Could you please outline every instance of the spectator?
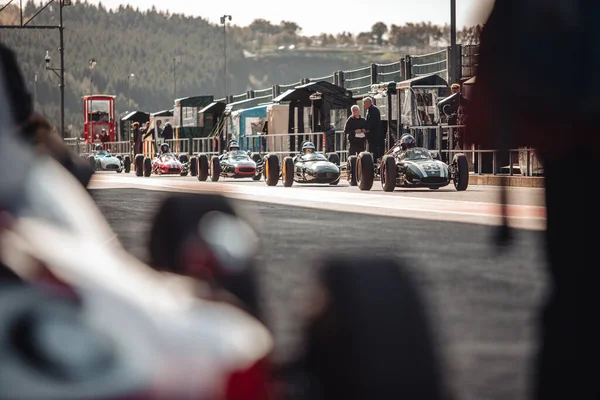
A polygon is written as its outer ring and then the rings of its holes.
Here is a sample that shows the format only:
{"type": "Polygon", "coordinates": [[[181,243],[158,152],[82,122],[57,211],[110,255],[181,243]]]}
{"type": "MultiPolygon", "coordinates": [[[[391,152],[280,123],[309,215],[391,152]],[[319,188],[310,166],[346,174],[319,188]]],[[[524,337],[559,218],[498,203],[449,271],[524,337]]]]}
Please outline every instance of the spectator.
{"type": "Polygon", "coordinates": [[[105,143],[109,141],[110,138],[105,128],[102,128],[102,130],[100,136],[100,141],[103,145],[103,147],[105,143]]]}
{"type": "Polygon", "coordinates": [[[383,154],[384,142],[384,138],[381,131],[381,115],[379,109],[373,104],[373,100],[369,97],[366,97],[363,101],[363,103],[366,113],[365,117],[367,125],[367,138],[370,150],[373,154],[374,160],[378,160],[383,154]]]}
{"type": "Polygon", "coordinates": [[[170,122],[166,122],[164,128],[162,132],[162,136],[164,140],[171,140],[174,138],[174,134],[173,129],[170,122]]]}
{"type": "Polygon", "coordinates": [[[143,152],[142,134],[139,127],[139,123],[138,122],[134,122],[132,126],[133,127],[132,132],[132,140],[134,144],[134,153],[137,154],[142,154],[143,152]]]}
{"type": "Polygon", "coordinates": [[[346,121],[344,129],[344,133],[348,136],[349,146],[348,156],[355,155],[365,150],[366,146],[366,140],[367,124],[366,119],[360,116],[360,109],[356,104],[351,107],[352,114],[346,121]]]}

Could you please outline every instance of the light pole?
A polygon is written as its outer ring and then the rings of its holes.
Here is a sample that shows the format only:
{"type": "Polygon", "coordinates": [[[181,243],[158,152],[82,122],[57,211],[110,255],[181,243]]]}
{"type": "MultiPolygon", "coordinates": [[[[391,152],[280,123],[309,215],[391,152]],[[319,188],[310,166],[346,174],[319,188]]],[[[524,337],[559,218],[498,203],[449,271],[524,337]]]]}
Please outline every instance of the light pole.
{"type": "MultiPolygon", "coordinates": [[[[60,124],[61,136],[64,140],[65,136],[64,125],[64,74],[62,50],[62,43],[61,46],[61,67],[57,68],[52,67],[49,51],[46,51],[45,60],[45,69],[53,72],[60,80],[60,86],[59,84],[60,92],[60,124]]],[[[61,36],[61,43],[62,41],[62,21],[61,24],[61,36]]]]}
{"type": "Polygon", "coordinates": [[[173,59],[173,64],[174,84],[174,99],[177,99],[177,88],[176,84],[177,84],[176,74],[176,70],[177,66],[180,62],[180,56],[175,56],[173,59]]]}
{"type": "Polygon", "coordinates": [[[220,20],[223,25],[224,33],[224,75],[223,79],[224,83],[224,97],[226,100],[227,96],[227,62],[226,41],[226,24],[227,20],[231,21],[233,16],[229,15],[223,15],[220,20]]]}
{"type": "Polygon", "coordinates": [[[33,104],[35,110],[37,99],[37,89],[38,75],[36,72],[34,75],[34,87],[33,104]]]}
{"type": "Polygon", "coordinates": [[[135,74],[131,73],[128,77],[128,111],[131,111],[131,91],[130,93],[131,85],[131,80],[135,78],[135,74]]]}
{"type": "Polygon", "coordinates": [[[452,74],[450,77],[451,82],[454,83],[458,80],[459,75],[457,70],[458,64],[457,66],[458,55],[456,54],[457,50],[456,17],[456,0],[450,0],[450,7],[451,11],[450,22],[450,50],[451,58],[449,67],[451,68],[452,74]]]}

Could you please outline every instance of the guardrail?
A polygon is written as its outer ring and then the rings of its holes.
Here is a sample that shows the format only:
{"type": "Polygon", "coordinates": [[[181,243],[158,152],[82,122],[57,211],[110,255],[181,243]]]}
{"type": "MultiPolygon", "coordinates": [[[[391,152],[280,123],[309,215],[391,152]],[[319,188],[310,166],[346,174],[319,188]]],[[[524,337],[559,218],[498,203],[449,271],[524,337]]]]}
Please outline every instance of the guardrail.
{"type": "Polygon", "coordinates": [[[318,151],[322,151],[326,153],[335,152],[339,154],[340,158],[340,162],[345,162],[347,158],[347,141],[343,131],[337,131],[328,133],[321,132],[311,133],[293,133],[271,134],[264,135],[260,134],[250,135],[240,138],[242,148],[251,151],[281,155],[293,155],[297,153],[301,150],[302,142],[306,140],[311,141],[315,146],[318,151]]]}
{"type": "Polygon", "coordinates": [[[215,155],[219,155],[218,142],[218,137],[207,137],[203,138],[192,138],[192,149],[191,154],[194,155],[202,153],[210,156],[215,155]]]}
{"type": "Polygon", "coordinates": [[[525,147],[516,149],[510,149],[506,151],[507,156],[499,160],[500,150],[465,149],[462,142],[463,138],[463,130],[467,125],[430,125],[428,126],[412,126],[408,128],[417,141],[417,145],[441,152],[443,160],[447,162],[451,161],[451,155],[457,153],[465,153],[468,157],[471,169],[476,164],[477,173],[481,174],[484,162],[483,157],[484,154],[491,154],[492,158],[491,163],[491,174],[496,175],[503,169],[507,169],[509,174],[514,176],[514,170],[518,169],[521,175],[525,176],[540,175],[542,170],[541,165],[534,149],[525,147]],[[500,162],[507,164],[498,169],[500,162]]]}

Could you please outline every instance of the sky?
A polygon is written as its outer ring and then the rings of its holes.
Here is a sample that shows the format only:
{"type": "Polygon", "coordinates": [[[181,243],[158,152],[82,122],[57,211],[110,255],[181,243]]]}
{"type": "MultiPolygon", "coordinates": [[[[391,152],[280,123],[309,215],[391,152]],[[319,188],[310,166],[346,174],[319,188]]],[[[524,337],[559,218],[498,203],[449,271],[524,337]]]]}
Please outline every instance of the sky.
{"type": "MultiPolygon", "coordinates": [[[[430,22],[441,25],[450,24],[450,0],[367,0],[363,1],[353,0],[332,1],[322,0],[302,0],[296,3],[282,0],[231,0],[224,2],[180,0],[88,0],[89,3],[101,3],[107,8],[116,8],[120,5],[129,4],[142,10],[149,9],[154,5],[156,9],[204,18],[214,23],[218,23],[221,16],[225,14],[232,15],[232,25],[248,26],[254,19],[262,18],[277,24],[284,20],[294,22],[301,26],[303,35],[317,35],[321,33],[336,34],[344,31],[354,33],[369,31],[373,24],[380,21],[389,24],[403,25],[408,22],[430,22]]],[[[484,22],[494,0],[456,0],[457,8],[457,27],[484,22]]]]}

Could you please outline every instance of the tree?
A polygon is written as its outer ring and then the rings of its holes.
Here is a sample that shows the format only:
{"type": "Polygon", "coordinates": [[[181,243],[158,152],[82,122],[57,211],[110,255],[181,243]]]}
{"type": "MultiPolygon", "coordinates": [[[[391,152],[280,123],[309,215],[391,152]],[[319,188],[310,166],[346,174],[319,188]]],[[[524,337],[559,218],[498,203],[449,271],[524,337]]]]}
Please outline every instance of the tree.
{"type": "Polygon", "coordinates": [[[366,45],[370,43],[372,39],[372,33],[370,32],[362,32],[358,34],[356,38],[356,44],[361,46],[366,45]]]}
{"type": "Polygon", "coordinates": [[[387,33],[388,29],[387,25],[382,22],[378,22],[373,25],[371,29],[371,33],[375,36],[378,45],[381,46],[383,43],[383,35],[387,33]]]}
{"type": "Polygon", "coordinates": [[[264,19],[255,19],[248,27],[255,33],[260,33],[269,35],[273,35],[279,33],[280,31],[279,27],[275,26],[268,21],[264,19]]]}
{"type": "Polygon", "coordinates": [[[297,23],[288,21],[281,21],[280,25],[281,29],[281,31],[286,32],[293,35],[299,34],[301,30],[300,26],[297,23]]]}

